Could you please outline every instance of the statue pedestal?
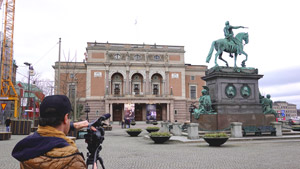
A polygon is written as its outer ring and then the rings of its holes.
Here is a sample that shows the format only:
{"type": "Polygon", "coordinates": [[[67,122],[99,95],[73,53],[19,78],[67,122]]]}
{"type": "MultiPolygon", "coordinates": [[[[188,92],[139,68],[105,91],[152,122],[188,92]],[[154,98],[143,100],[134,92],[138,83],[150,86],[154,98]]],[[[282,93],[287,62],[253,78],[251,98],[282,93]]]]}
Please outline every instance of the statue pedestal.
{"type": "Polygon", "coordinates": [[[259,97],[258,80],[264,76],[259,74],[258,76],[257,69],[236,68],[227,68],[219,67],[218,71],[211,71],[217,69],[215,68],[209,69],[206,74],[202,79],[206,81],[206,85],[209,89],[209,94],[211,98],[213,109],[219,114],[258,114],[262,113],[262,107],[259,101],[259,97]],[[249,94],[245,96],[244,89],[247,89],[249,94]]]}
{"type": "Polygon", "coordinates": [[[218,130],[231,129],[231,122],[239,122],[243,123],[243,126],[251,125],[258,126],[266,126],[270,125],[270,122],[275,121],[275,116],[270,114],[264,115],[262,111],[262,106],[260,103],[259,97],[258,80],[264,76],[258,74],[258,69],[249,68],[215,67],[206,71],[206,76],[201,78],[206,81],[206,86],[208,87],[213,109],[218,114],[212,115],[205,114],[200,116],[199,120],[192,117],[192,123],[199,123],[199,130],[218,130]]]}

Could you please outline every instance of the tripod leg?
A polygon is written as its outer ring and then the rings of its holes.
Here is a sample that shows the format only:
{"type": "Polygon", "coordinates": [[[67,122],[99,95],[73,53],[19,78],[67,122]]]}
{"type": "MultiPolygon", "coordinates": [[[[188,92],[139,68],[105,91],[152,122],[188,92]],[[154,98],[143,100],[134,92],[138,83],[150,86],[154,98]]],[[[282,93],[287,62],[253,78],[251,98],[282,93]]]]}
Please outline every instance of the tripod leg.
{"type": "Polygon", "coordinates": [[[103,169],[105,169],[103,162],[103,159],[100,157],[98,157],[98,159],[103,169]]]}

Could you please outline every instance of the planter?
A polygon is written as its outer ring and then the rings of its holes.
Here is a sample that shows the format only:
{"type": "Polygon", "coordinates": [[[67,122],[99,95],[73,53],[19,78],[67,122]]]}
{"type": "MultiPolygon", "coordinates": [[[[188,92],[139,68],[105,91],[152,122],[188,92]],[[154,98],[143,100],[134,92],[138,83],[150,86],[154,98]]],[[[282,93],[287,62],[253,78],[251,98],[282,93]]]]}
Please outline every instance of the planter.
{"type": "Polygon", "coordinates": [[[169,140],[170,138],[170,136],[166,137],[156,137],[150,136],[150,137],[154,142],[156,144],[161,144],[169,140]]]}
{"type": "Polygon", "coordinates": [[[160,131],[158,130],[160,129],[146,129],[149,133],[154,132],[160,131]]]}
{"type": "Polygon", "coordinates": [[[126,131],[130,136],[135,137],[139,135],[142,131],[126,131]]]}
{"type": "Polygon", "coordinates": [[[298,125],[296,126],[292,126],[292,130],[295,131],[300,131],[300,126],[298,125]]]}
{"type": "Polygon", "coordinates": [[[13,133],[10,132],[0,132],[0,140],[9,140],[11,138],[11,134],[13,133]]]}
{"type": "Polygon", "coordinates": [[[29,120],[12,120],[11,123],[11,129],[12,135],[26,135],[30,134],[31,130],[31,121],[29,120]]]}
{"type": "Polygon", "coordinates": [[[137,124],[135,122],[131,122],[132,127],[133,126],[137,124]]]}
{"type": "Polygon", "coordinates": [[[204,136],[204,140],[210,145],[208,146],[220,146],[225,143],[228,139],[228,137],[225,137],[221,138],[223,137],[215,138],[205,138],[204,136]]]}

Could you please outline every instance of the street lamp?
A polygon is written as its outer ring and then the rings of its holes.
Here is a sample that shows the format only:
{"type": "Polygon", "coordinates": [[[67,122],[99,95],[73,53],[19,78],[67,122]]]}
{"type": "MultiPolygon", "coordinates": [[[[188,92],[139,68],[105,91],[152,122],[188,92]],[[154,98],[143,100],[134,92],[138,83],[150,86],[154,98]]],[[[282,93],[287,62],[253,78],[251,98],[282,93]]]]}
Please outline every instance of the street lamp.
{"type": "MultiPolygon", "coordinates": [[[[28,65],[29,70],[28,68],[28,87],[27,91],[28,89],[27,94],[27,109],[26,107],[27,111],[29,108],[29,101],[30,87],[30,71],[31,63],[25,62],[24,63],[27,67],[28,65]]],[[[28,112],[27,113],[27,120],[28,118],[28,112]]]]}
{"type": "Polygon", "coordinates": [[[196,108],[194,104],[195,103],[192,103],[189,108],[190,116],[190,122],[192,122],[192,113],[193,113],[195,108],[196,108]]]}
{"type": "Polygon", "coordinates": [[[89,121],[88,114],[90,111],[90,105],[89,107],[88,102],[85,107],[85,111],[87,116],[86,115],[86,120],[89,121]]]}

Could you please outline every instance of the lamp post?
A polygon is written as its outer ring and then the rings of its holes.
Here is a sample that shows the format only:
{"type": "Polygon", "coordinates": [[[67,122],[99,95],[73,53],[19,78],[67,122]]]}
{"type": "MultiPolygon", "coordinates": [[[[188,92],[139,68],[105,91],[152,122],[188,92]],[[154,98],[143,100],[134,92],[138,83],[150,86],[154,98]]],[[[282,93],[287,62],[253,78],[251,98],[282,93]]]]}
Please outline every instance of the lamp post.
{"type": "Polygon", "coordinates": [[[192,103],[189,108],[190,116],[190,122],[192,122],[192,114],[194,111],[195,107],[194,103],[192,103]]]}
{"type": "MultiPolygon", "coordinates": [[[[31,63],[25,62],[24,63],[27,67],[28,65],[29,70],[28,68],[28,87],[27,91],[28,89],[27,94],[27,109],[26,107],[27,111],[29,108],[29,100],[30,96],[29,98],[30,90],[30,71],[31,63]]],[[[27,120],[28,118],[28,112],[27,113],[27,120]]]]}
{"type": "Polygon", "coordinates": [[[89,121],[88,114],[90,111],[90,105],[89,107],[88,102],[85,107],[85,111],[87,116],[86,115],[86,120],[89,121]]]}

